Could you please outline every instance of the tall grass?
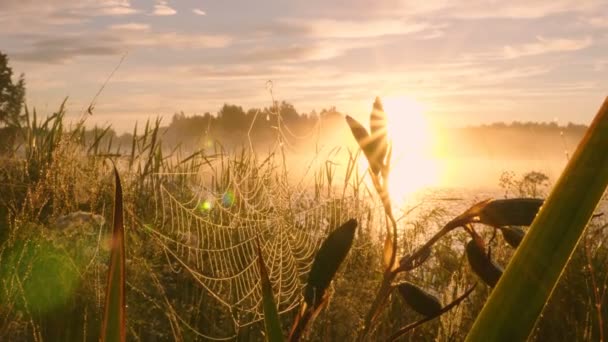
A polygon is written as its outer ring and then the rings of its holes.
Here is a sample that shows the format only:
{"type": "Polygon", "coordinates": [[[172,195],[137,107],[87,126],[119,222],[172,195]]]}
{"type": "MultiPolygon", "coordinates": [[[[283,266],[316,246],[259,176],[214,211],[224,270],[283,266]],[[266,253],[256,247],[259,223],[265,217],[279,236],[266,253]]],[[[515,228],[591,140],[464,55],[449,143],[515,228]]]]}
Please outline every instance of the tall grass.
{"type": "MultiPolygon", "coordinates": [[[[105,162],[108,157],[114,159],[121,174],[123,194],[127,277],[126,339],[131,340],[208,340],[212,338],[228,338],[255,342],[265,338],[263,317],[256,311],[248,322],[220,304],[190,271],[187,245],[193,239],[170,230],[159,191],[166,188],[183,203],[196,196],[194,185],[204,184],[215,193],[221,193],[237,179],[254,199],[264,191],[277,200],[273,208],[260,206],[254,208],[268,216],[279,215],[293,225],[285,227],[288,232],[296,226],[293,219],[312,206],[323,205],[323,216],[309,215],[310,250],[315,251],[334,228],[351,218],[359,222],[351,250],[327,290],[327,303],[303,336],[304,340],[354,340],[359,336],[371,309],[372,300],[398,256],[415,254],[432,233],[440,229],[473,200],[460,202],[455,209],[452,202],[436,202],[407,216],[394,212],[394,226],[389,220],[389,230],[385,229],[385,205],[374,196],[356,167],[357,152],[351,153],[344,175],[337,175],[332,163],[344,160],[329,160],[309,175],[310,183],[290,180],[282,149],[278,147],[267,156],[256,155],[245,149],[236,153],[226,153],[219,145],[186,153],[163,146],[160,121],[148,122],[143,129],[137,129],[129,146],[119,146],[105,138],[106,127],[87,133],[82,125],[65,127],[63,109],[42,121],[31,112],[28,121],[20,130],[19,145],[0,167],[0,335],[0,340],[97,340],[101,334],[110,251],[104,243],[111,233],[107,222],[112,222],[115,190],[112,171],[105,162]],[[68,300],[56,301],[52,311],[34,310],[37,297],[47,301],[46,295],[32,297],[28,295],[45,276],[31,270],[41,270],[40,265],[62,265],[73,277],[47,285],[68,300]],[[300,196],[300,183],[311,189],[309,198],[300,196]],[[169,238],[176,244],[167,249],[169,238]],[[253,185],[264,184],[263,190],[253,185]]],[[[540,341],[565,336],[571,340],[597,340],[602,322],[606,323],[606,299],[587,284],[605,285],[606,265],[606,217],[592,219],[586,241],[573,256],[574,265],[568,266],[531,339],[540,341]],[[577,308],[572,315],[563,307],[577,308]]],[[[436,241],[425,264],[391,280],[407,280],[434,294],[442,303],[448,303],[466,293],[479,278],[468,268],[463,252],[454,246],[464,246],[470,236],[465,230],[455,230],[436,241]]],[[[479,284],[466,300],[439,317],[406,332],[411,340],[463,340],[491,290],[479,284]]],[[[387,286],[391,292],[373,316],[374,326],[366,335],[366,340],[387,340],[412,323],[425,319],[387,286]]],[[[513,252],[499,236],[492,239],[493,229],[477,231],[492,250],[493,259],[505,266],[513,252]]],[[[295,301],[291,306],[279,306],[281,327],[290,327],[298,314],[295,301]]],[[[243,209],[212,217],[214,225],[225,225],[233,217],[243,221],[250,212],[243,209]]],[[[277,302],[286,301],[276,286],[280,274],[269,269],[269,278],[277,302]]],[[[296,280],[303,290],[309,273],[303,272],[296,280]]],[[[307,270],[313,261],[314,253],[304,259],[302,269],[307,270]]],[[[264,261],[273,262],[277,256],[264,249],[264,261]]],[[[213,265],[208,258],[204,267],[213,265]]]]}

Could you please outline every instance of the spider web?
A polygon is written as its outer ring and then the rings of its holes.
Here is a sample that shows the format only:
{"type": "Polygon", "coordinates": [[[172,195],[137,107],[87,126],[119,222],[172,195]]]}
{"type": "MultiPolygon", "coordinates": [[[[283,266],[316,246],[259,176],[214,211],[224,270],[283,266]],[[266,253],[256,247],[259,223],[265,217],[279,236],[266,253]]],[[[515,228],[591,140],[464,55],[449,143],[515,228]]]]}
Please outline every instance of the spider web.
{"type": "Polygon", "coordinates": [[[280,313],[286,313],[300,304],[302,290],[316,250],[323,237],[348,218],[356,217],[362,203],[360,198],[326,193],[328,188],[317,174],[313,187],[302,180],[294,186],[290,185],[284,158],[277,158],[273,153],[261,163],[253,153],[244,152],[240,155],[220,156],[213,161],[206,161],[199,171],[177,181],[169,181],[162,184],[157,195],[157,217],[155,227],[147,227],[170,260],[176,261],[174,272],[183,267],[233,320],[234,331],[232,335],[226,331],[222,337],[188,327],[201,337],[212,339],[228,339],[236,337],[239,329],[262,320],[262,298],[256,248],[259,241],[273,287],[274,297],[280,313]],[[277,167],[277,159],[284,164],[277,167]]]}

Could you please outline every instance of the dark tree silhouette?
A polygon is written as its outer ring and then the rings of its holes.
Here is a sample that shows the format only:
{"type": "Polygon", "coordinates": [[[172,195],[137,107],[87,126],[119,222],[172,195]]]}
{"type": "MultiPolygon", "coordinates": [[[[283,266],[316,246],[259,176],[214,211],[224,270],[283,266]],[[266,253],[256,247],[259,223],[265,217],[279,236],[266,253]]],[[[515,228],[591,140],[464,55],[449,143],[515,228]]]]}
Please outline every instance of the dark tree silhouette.
{"type": "Polygon", "coordinates": [[[12,68],[10,68],[8,64],[9,61],[8,56],[0,52],[0,125],[5,126],[12,126],[18,124],[22,117],[21,112],[25,97],[25,84],[24,75],[21,74],[17,83],[13,83],[12,77],[13,73],[12,68]]]}
{"type": "Polygon", "coordinates": [[[246,118],[246,114],[242,107],[234,105],[224,104],[218,114],[218,119],[220,123],[224,130],[228,132],[243,131],[247,129],[248,125],[245,119],[246,118]]]}

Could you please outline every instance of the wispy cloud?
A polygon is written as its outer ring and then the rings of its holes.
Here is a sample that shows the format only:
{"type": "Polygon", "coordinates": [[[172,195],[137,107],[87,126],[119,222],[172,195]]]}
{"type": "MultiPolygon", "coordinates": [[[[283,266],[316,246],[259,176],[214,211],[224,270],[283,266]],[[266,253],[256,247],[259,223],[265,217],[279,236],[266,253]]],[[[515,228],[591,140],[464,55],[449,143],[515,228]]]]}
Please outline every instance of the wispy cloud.
{"type": "Polygon", "coordinates": [[[456,2],[446,6],[444,15],[454,17],[466,19],[497,18],[530,19],[547,17],[558,14],[569,13],[590,13],[605,5],[605,2],[598,0],[589,0],[585,1],[571,0],[555,0],[551,1],[529,0],[522,0],[502,1],[498,2],[490,0],[472,0],[474,1],[456,2]]]}
{"type": "Polygon", "coordinates": [[[441,29],[437,28],[438,29],[433,29],[427,33],[425,33],[419,37],[417,37],[417,39],[422,40],[429,40],[439,38],[444,36],[445,35],[445,31],[441,29]]]}
{"type": "Polygon", "coordinates": [[[100,6],[98,9],[98,15],[120,16],[134,14],[138,12],[137,10],[133,8],[128,0],[107,0],[103,1],[100,1],[100,6]]]}
{"type": "Polygon", "coordinates": [[[30,35],[24,38],[21,49],[14,51],[12,55],[21,60],[40,63],[65,63],[82,56],[101,56],[116,55],[142,47],[182,50],[215,49],[227,47],[234,40],[228,35],[211,35],[154,31],[150,30],[149,25],[137,23],[111,25],[107,30],[99,33],[92,32],[65,33],[58,35],[46,34],[30,35]]]}
{"type": "Polygon", "coordinates": [[[593,63],[593,70],[596,71],[600,72],[603,71],[608,70],[608,59],[606,60],[598,60],[594,62],[593,63]]]}
{"type": "Polygon", "coordinates": [[[608,15],[604,15],[606,16],[596,16],[586,19],[587,23],[594,27],[601,28],[608,28],[608,15]]]}
{"type": "Polygon", "coordinates": [[[251,63],[263,63],[271,62],[275,63],[279,62],[284,63],[301,63],[326,61],[343,56],[350,51],[357,49],[367,48],[377,44],[377,42],[368,40],[320,40],[318,41],[307,41],[276,46],[254,47],[238,51],[231,57],[235,60],[245,60],[251,63]]]}
{"type": "Polygon", "coordinates": [[[579,39],[566,39],[564,38],[548,39],[538,35],[536,42],[524,44],[519,46],[513,45],[508,45],[504,47],[503,54],[505,58],[510,59],[556,52],[568,52],[580,50],[588,47],[592,45],[593,41],[591,37],[586,37],[579,39]]]}
{"type": "Polygon", "coordinates": [[[198,8],[194,8],[196,9],[193,9],[193,13],[197,15],[203,16],[207,15],[206,11],[203,10],[198,8]]]}
{"type": "Polygon", "coordinates": [[[301,28],[310,35],[316,38],[366,38],[379,37],[393,35],[404,35],[422,31],[434,28],[433,25],[426,22],[417,22],[405,20],[392,19],[374,20],[360,20],[356,21],[352,20],[316,19],[311,20],[295,19],[283,19],[282,22],[286,24],[301,28]]]}
{"type": "Polygon", "coordinates": [[[128,0],[84,0],[76,2],[72,0],[64,0],[42,1],[0,0],[0,26],[3,30],[2,34],[7,34],[21,32],[44,32],[53,27],[60,27],[66,25],[77,25],[89,23],[99,17],[125,17],[134,15],[140,12],[138,9],[134,8],[128,0]],[[27,22],[27,31],[24,27],[23,22],[27,22]]]}
{"type": "Polygon", "coordinates": [[[323,15],[334,17],[347,17],[361,19],[372,17],[378,18],[380,17],[389,18],[397,16],[412,18],[433,18],[434,21],[448,18],[467,19],[503,18],[516,19],[536,19],[565,14],[597,13],[606,7],[606,2],[602,0],[513,0],[507,1],[485,0],[452,1],[440,0],[386,0],[376,1],[372,3],[368,0],[352,0],[345,6],[344,2],[331,2],[324,0],[310,0],[297,9],[306,13],[312,8],[324,8],[323,15]]]}
{"type": "Polygon", "coordinates": [[[130,30],[137,31],[145,31],[150,29],[150,24],[130,22],[132,23],[120,24],[115,24],[110,26],[110,29],[115,30],[127,30],[132,31],[130,30]]]}
{"type": "Polygon", "coordinates": [[[178,12],[176,10],[169,6],[168,1],[158,0],[154,7],[154,11],[153,11],[152,15],[159,16],[169,16],[174,15],[178,12]]]}
{"type": "Polygon", "coordinates": [[[513,60],[526,57],[546,55],[550,54],[567,53],[584,49],[592,46],[594,42],[592,36],[587,36],[579,38],[547,38],[543,36],[537,36],[534,41],[530,42],[515,44],[506,44],[499,48],[489,48],[485,51],[466,53],[462,54],[462,58],[466,61],[480,63],[494,62],[498,60],[513,60]]]}

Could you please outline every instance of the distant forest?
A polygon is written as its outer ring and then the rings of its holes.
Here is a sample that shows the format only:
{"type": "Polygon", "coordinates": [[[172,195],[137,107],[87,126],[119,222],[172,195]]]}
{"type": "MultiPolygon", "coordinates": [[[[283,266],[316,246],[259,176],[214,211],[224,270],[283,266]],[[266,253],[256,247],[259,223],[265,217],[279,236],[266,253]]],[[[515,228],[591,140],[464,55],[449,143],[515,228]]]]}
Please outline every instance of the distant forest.
{"type": "MultiPolygon", "coordinates": [[[[161,140],[166,148],[173,148],[179,145],[187,150],[193,150],[213,146],[217,143],[227,150],[250,145],[260,152],[267,151],[280,135],[285,143],[296,151],[303,152],[314,149],[316,145],[333,147],[354,142],[341,140],[349,137],[347,126],[344,122],[344,113],[339,112],[335,107],[300,114],[292,104],[285,102],[277,102],[274,107],[245,109],[239,105],[225,104],[215,115],[211,113],[188,115],[182,112],[174,114],[168,125],[160,124],[161,140]]],[[[487,125],[435,129],[434,135],[438,138],[433,150],[440,155],[454,157],[498,157],[522,159],[533,158],[563,158],[564,153],[573,152],[588,126],[571,123],[561,126],[554,122],[516,122],[506,123],[500,122],[487,125]]],[[[111,137],[113,146],[129,147],[132,141],[132,133],[126,133],[119,136],[110,128],[103,143],[108,143],[111,137]]],[[[140,134],[144,128],[141,122],[135,129],[140,134]]],[[[87,134],[90,139],[94,139],[94,129],[87,134]]]]}

